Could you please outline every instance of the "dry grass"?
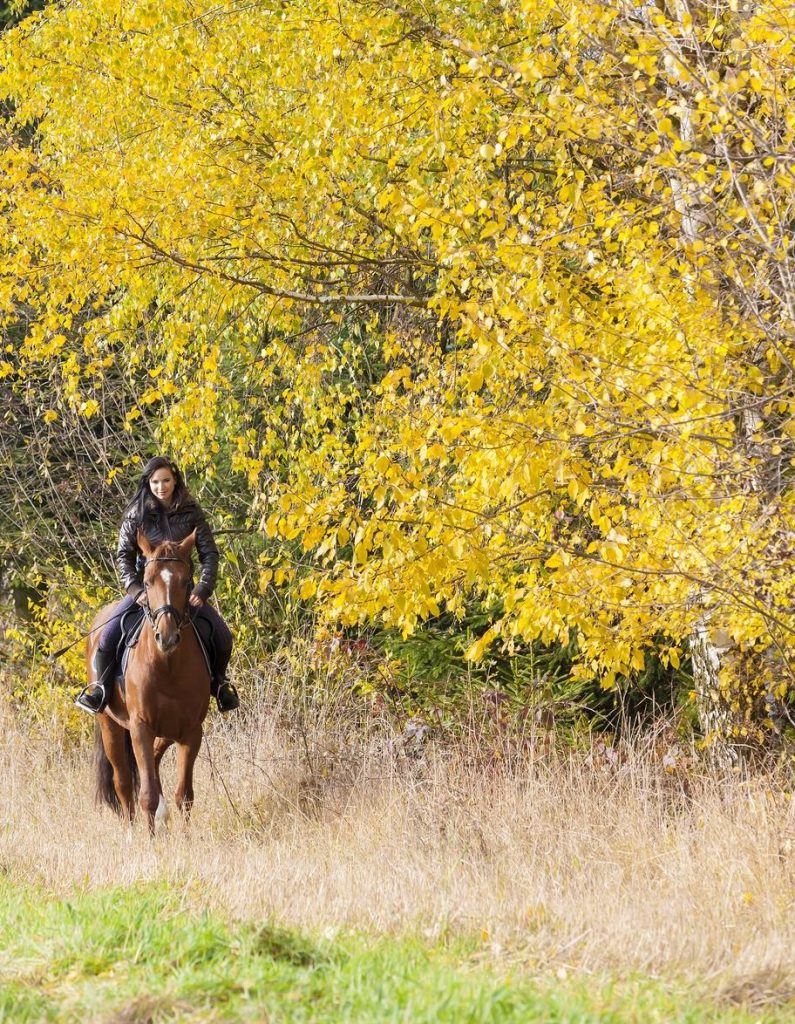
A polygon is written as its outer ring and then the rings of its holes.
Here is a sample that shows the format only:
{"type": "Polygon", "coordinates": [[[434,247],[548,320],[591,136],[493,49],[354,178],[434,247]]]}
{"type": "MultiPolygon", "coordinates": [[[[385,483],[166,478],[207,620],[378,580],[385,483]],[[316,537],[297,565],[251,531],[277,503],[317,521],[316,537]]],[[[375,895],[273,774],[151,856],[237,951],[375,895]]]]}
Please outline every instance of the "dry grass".
{"type": "Polygon", "coordinates": [[[198,765],[197,802],[190,828],[178,822],[151,844],[140,822],[131,834],[109,812],[95,808],[89,748],[55,744],[44,729],[32,737],[9,711],[3,712],[0,763],[0,871],[58,892],[162,879],[182,891],[187,905],[217,907],[241,918],[264,918],[325,931],[347,927],[393,933],[419,930],[434,939],[465,932],[480,937],[484,956],[495,953],[535,970],[566,969],[681,976],[723,992],[727,999],[760,1003],[790,997],[794,990],[795,809],[788,793],[772,778],[720,780],[666,756],[659,741],[636,745],[617,758],[610,751],[576,755],[552,750],[528,752],[508,770],[494,757],[484,765],[470,751],[426,746],[418,756],[407,756],[404,743],[380,723],[353,747],[332,716],[289,713],[276,688],[260,694],[256,711],[213,722],[198,765]]]}

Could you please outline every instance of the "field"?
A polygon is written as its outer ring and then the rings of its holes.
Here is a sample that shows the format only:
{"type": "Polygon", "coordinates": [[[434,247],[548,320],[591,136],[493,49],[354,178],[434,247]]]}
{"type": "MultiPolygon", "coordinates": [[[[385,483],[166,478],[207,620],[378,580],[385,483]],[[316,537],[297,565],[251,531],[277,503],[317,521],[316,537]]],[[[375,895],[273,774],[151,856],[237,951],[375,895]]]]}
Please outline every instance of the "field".
{"type": "MultiPolygon", "coordinates": [[[[795,1023],[795,1],[629,0],[330,0],[0,0],[0,1023],[330,1022],[795,1023]],[[141,585],[153,630],[175,713],[177,634],[203,601],[222,611],[235,640],[230,670],[245,706],[225,719],[212,709],[199,757],[191,822],[175,812],[155,836],[94,804],[94,723],[71,705],[86,668],[82,642],[110,645],[110,618],[91,628],[96,609],[141,585]]],[[[167,796],[175,789],[173,750],[162,767],[167,796]]],[[[216,622],[216,678],[227,662],[216,622]]]]}
{"type": "Polygon", "coordinates": [[[0,1021],[200,1021],[787,1021],[794,1016],[795,812],[780,769],[766,776],[721,778],[709,775],[687,751],[662,734],[619,750],[597,745],[579,752],[540,744],[517,758],[478,760],[472,746],[428,742],[419,750],[383,727],[360,731],[358,740],[323,716],[291,719],[274,691],[236,719],[213,718],[200,759],[195,812],[190,827],[177,819],[151,843],[140,821],[131,832],[94,803],[90,744],[59,735],[54,723],[25,728],[10,707],[3,711],[0,802],[0,1021]]]}

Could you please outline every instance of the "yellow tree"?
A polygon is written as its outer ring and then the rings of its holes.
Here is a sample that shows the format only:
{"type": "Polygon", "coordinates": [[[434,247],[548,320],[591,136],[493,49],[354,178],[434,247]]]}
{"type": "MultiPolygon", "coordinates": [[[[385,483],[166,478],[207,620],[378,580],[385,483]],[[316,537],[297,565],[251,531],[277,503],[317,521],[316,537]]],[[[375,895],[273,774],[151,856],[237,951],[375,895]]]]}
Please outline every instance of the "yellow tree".
{"type": "Polygon", "coordinates": [[[0,372],[20,377],[41,360],[58,367],[64,404],[96,416],[95,384],[115,360],[145,367],[151,380],[137,407],[159,412],[163,440],[191,461],[223,442],[253,497],[265,533],[290,545],[290,557],[265,569],[342,622],[376,619],[409,632],[444,608],[460,614],[474,595],[501,609],[471,657],[493,642],[578,640],[577,672],[608,685],[642,667],[651,648],[675,665],[696,631],[712,674],[705,684],[728,710],[719,727],[756,739],[768,697],[787,692],[792,652],[793,279],[794,15],[789,3],[685,3],[474,2],[467,5],[301,0],[290,5],[86,0],[30,18],[4,41],[0,89],[14,105],[17,124],[35,124],[33,148],[10,145],[3,152],[5,256],[0,305],[10,324],[25,306],[31,327],[0,365],[0,372]],[[734,652],[717,675],[714,638],[734,652]],[[295,574],[295,544],[314,569],[295,574]]]}

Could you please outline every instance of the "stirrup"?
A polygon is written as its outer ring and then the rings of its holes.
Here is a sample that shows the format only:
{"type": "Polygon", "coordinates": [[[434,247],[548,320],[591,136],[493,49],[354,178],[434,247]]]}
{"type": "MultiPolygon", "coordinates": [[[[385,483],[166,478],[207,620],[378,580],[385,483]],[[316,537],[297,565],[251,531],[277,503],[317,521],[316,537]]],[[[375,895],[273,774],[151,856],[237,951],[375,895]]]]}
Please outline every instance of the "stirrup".
{"type": "Polygon", "coordinates": [[[227,680],[225,678],[219,682],[215,695],[218,708],[222,712],[226,712],[237,709],[240,705],[240,701],[235,686],[227,680]]]}
{"type": "Polygon", "coordinates": [[[75,705],[84,710],[92,714],[96,714],[102,712],[107,704],[109,698],[104,685],[100,683],[95,682],[84,688],[75,700],[75,705]]]}

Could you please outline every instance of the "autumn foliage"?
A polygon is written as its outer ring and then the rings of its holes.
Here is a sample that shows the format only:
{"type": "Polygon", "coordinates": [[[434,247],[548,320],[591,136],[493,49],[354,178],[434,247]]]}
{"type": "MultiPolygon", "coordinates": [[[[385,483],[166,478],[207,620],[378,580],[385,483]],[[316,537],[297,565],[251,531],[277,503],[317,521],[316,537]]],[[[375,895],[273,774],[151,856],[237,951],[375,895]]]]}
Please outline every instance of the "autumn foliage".
{"type": "MultiPolygon", "coordinates": [[[[55,434],[67,417],[101,421],[110,379],[121,377],[129,387],[118,424],[132,438],[154,420],[157,440],[202,478],[223,472],[223,489],[245,495],[259,539],[257,585],[290,587],[329,619],[349,624],[373,621],[409,634],[442,612],[462,616],[474,601],[492,610],[490,626],[469,649],[474,660],[491,644],[576,642],[574,674],[612,684],[643,669],[650,654],[676,667],[699,635],[724,652],[720,689],[744,730],[760,725],[760,698],[784,698],[791,680],[793,587],[795,66],[795,8],[786,0],[632,3],[344,0],[214,4],[184,0],[83,0],[34,14],[2,39],[0,86],[8,111],[2,170],[0,310],[9,340],[0,356],[0,386],[38,389],[41,421],[55,434]]],[[[126,450],[110,472],[128,472],[126,450]]]]}

